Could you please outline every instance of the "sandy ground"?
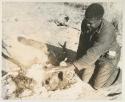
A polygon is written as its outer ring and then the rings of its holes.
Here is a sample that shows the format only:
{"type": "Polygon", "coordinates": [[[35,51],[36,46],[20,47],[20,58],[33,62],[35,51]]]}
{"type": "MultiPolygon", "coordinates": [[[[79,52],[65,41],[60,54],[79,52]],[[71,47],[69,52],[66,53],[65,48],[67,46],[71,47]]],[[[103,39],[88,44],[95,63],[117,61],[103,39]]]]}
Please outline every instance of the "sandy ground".
{"type": "MultiPolygon", "coordinates": [[[[43,77],[42,74],[44,74],[43,67],[48,59],[46,55],[41,50],[33,48],[34,47],[24,45],[18,42],[17,39],[18,36],[22,36],[36,40],[36,41],[45,42],[59,47],[58,42],[63,44],[66,40],[67,44],[67,48],[71,49],[75,51],[77,50],[78,43],[80,32],[80,28],[81,22],[84,16],[84,10],[81,10],[81,8],[77,8],[73,6],[64,5],[63,3],[3,3],[3,17],[2,21],[3,27],[3,41],[7,44],[7,48],[10,54],[14,58],[15,58],[21,63],[26,66],[28,67],[26,68],[32,69],[29,75],[33,78],[38,81],[35,91],[35,93],[30,96],[24,98],[32,99],[33,98],[44,98],[65,99],[102,99],[111,100],[116,99],[120,100],[121,98],[121,94],[119,95],[114,96],[110,97],[106,96],[110,93],[117,92],[121,92],[121,84],[117,83],[115,85],[108,88],[105,88],[97,90],[92,89],[89,85],[85,83],[78,79],[76,84],[74,84],[69,88],[65,90],[60,90],[47,92],[44,88],[39,86],[39,81],[41,81],[43,77]],[[58,21],[66,24],[69,26],[57,26],[58,21]],[[65,17],[69,17],[69,21],[67,23],[64,19],[65,17]]],[[[17,75],[19,70],[18,66],[15,65],[10,62],[3,59],[3,67],[2,69],[13,75],[17,75]]],[[[116,15],[117,16],[111,16],[112,14],[110,13],[106,13],[105,16],[110,21],[115,18],[119,17],[119,14],[121,16],[120,12],[116,11],[117,10],[115,9],[119,7],[119,5],[107,6],[105,4],[105,8],[107,12],[108,12],[113,8],[115,8],[112,13],[116,15]]],[[[9,93],[12,93],[12,89],[16,89],[13,87],[15,87],[13,83],[4,86],[4,80],[3,83],[3,98],[5,98],[7,94],[8,93],[7,88],[9,88],[11,92],[9,93]]],[[[119,29],[121,29],[121,23],[119,23],[119,29]]],[[[121,60],[118,66],[122,66],[121,60]]],[[[121,40],[121,35],[117,38],[121,40]]],[[[15,99],[15,97],[13,96],[9,98],[15,99]]],[[[24,93],[28,95],[28,91],[24,93]]],[[[121,19],[121,18],[118,18],[118,20],[121,19]]],[[[118,42],[121,44],[121,41],[118,42]]]]}

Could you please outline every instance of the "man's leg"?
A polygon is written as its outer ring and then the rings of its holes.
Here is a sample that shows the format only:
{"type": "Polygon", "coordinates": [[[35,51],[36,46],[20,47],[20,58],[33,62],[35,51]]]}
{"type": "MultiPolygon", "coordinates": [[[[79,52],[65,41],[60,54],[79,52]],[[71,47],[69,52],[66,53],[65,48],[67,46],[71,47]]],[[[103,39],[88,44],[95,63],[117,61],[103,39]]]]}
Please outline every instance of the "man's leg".
{"type": "Polygon", "coordinates": [[[112,64],[110,60],[104,59],[103,61],[99,61],[97,66],[95,67],[98,68],[98,72],[96,73],[95,74],[93,82],[94,81],[93,87],[97,89],[99,88],[106,87],[112,85],[112,84],[116,78],[119,72],[119,69],[115,66],[112,64]]]}

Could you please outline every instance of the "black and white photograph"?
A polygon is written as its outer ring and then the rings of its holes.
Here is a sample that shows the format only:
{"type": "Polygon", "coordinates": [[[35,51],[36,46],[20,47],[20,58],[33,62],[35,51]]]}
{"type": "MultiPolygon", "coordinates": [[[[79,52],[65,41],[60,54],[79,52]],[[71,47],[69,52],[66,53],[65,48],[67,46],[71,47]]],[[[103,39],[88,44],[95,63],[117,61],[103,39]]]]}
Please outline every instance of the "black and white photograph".
{"type": "Polygon", "coordinates": [[[99,100],[114,101],[112,100],[121,101],[122,99],[122,80],[123,64],[122,59],[123,39],[123,13],[122,9],[121,2],[97,2],[93,0],[93,2],[34,2],[18,2],[2,1],[2,50],[1,55],[2,59],[1,76],[1,96],[3,100],[13,100],[38,99],[75,100],[99,100]]]}

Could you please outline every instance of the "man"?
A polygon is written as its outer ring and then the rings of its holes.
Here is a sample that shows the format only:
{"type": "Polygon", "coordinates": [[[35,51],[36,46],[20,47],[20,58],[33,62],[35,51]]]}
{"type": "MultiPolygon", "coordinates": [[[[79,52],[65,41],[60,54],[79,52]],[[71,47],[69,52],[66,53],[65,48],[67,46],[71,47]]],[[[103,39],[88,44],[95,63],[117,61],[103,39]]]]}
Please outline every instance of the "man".
{"type": "Polygon", "coordinates": [[[104,9],[101,5],[97,3],[94,3],[87,7],[85,14],[85,17],[82,22],[81,27],[81,33],[79,41],[79,45],[78,47],[76,60],[72,65],[67,67],[67,69],[75,69],[75,70],[79,76],[80,75],[81,79],[86,82],[91,84],[94,88],[98,88],[106,86],[112,85],[116,79],[118,72],[117,66],[120,56],[120,48],[116,40],[116,37],[115,30],[114,26],[103,18],[104,13],[104,9]]]}
{"type": "Polygon", "coordinates": [[[83,80],[92,84],[96,87],[101,87],[105,85],[106,87],[106,81],[113,81],[109,83],[112,84],[115,79],[111,78],[117,76],[117,69],[116,69],[120,56],[120,48],[116,40],[116,38],[115,29],[113,25],[104,19],[103,20],[104,11],[103,7],[99,4],[95,3],[93,4],[91,4],[87,9],[85,13],[85,17],[83,21],[82,22],[81,28],[81,32],[78,49],[77,52],[77,60],[74,64],[79,70],[84,69],[85,69],[82,77],[83,80]],[[96,81],[95,83],[93,82],[96,81]],[[91,77],[91,81],[90,79],[91,77]]]}

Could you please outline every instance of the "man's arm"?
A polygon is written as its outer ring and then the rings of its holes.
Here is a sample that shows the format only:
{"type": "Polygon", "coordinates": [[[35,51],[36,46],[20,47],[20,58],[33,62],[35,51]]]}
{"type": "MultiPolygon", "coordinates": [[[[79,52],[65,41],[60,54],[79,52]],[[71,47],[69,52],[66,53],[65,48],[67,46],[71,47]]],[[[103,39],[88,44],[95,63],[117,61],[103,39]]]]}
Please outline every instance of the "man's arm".
{"type": "Polygon", "coordinates": [[[82,31],[79,39],[79,45],[78,46],[76,59],[77,60],[82,57],[85,53],[84,48],[85,50],[84,46],[83,41],[84,43],[84,36],[82,31]]]}
{"type": "Polygon", "coordinates": [[[86,24],[86,20],[85,19],[82,21],[81,28],[81,33],[79,39],[79,45],[78,46],[76,60],[77,60],[83,56],[86,52],[85,43],[84,45],[85,41],[85,36],[84,36],[86,32],[87,28],[86,24]]]}
{"type": "Polygon", "coordinates": [[[88,49],[86,54],[81,58],[78,60],[74,62],[74,65],[80,70],[83,68],[87,68],[93,66],[94,64],[101,55],[102,55],[107,51],[108,51],[111,46],[112,43],[115,37],[115,32],[113,27],[108,27],[104,29],[99,37],[98,41],[94,43],[93,47],[92,47],[88,49]]]}

